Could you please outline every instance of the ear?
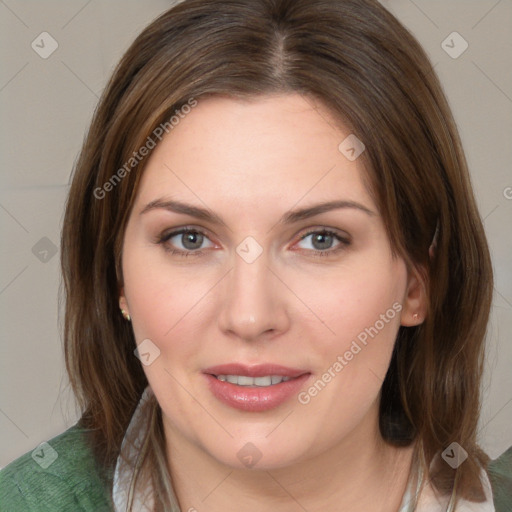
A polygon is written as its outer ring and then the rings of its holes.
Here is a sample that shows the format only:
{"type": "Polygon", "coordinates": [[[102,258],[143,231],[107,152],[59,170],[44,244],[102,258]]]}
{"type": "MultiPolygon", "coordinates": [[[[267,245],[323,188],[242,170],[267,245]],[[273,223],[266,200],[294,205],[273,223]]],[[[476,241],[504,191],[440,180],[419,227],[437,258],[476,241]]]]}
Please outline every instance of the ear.
{"type": "Polygon", "coordinates": [[[124,293],[124,287],[121,287],[119,294],[119,305],[120,309],[124,310],[126,313],[130,314],[127,301],[125,296],[124,293]]]}
{"type": "Polygon", "coordinates": [[[417,269],[415,268],[408,272],[407,288],[403,302],[403,307],[401,317],[401,325],[406,326],[415,326],[421,324],[425,319],[427,311],[427,298],[425,280],[417,269]]]}

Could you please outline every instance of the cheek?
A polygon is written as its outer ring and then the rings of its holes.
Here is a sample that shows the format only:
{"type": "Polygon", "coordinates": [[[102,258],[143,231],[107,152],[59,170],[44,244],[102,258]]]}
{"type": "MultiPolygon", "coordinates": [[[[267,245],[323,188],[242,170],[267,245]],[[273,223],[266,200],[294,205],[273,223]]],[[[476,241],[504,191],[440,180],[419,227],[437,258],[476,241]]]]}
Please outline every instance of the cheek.
{"type": "Polygon", "coordinates": [[[186,266],[172,266],[167,262],[164,251],[143,247],[135,247],[130,251],[126,250],[123,262],[123,274],[125,282],[125,292],[129,305],[135,337],[137,343],[148,338],[157,345],[163,356],[172,353],[174,361],[188,353],[192,354],[197,351],[196,342],[200,337],[194,335],[194,331],[201,328],[201,310],[214,281],[210,283],[209,274],[204,274],[200,279],[186,266]]]}
{"type": "Polygon", "coordinates": [[[385,268],[378,272],[366,271],[359,275],[353,274],[347,284],[346,294],[339,298],[338,306],[344,314],[340,321],[346,328],[345,332],[353,338],[375,326],[384,338],[388,333],[389,327],[399,323],[399,313],[397,317],[397,309],[401,309],[402,292],[400,293],[403,283],[402,273],[395,269],[385,268]]]}
{"type": "Polygon", "coordinates": [[[383,260],[379,264],[350,266],[328,274],[310,276],[297,283],[296,291],[313,314],[309,326],[316,334],[312,337],[318,341],[315,349],[315,353],[332,357],[333,353],[348,350],[352,341],[358,339],[364,344],[365,339],[378,339],[381,346],[386,345],[384,352],[391,348],[400,323],[400,313],[406,282],[406,267],[400,262],[383,260]]]}
{"type": "Polygon", "coordinates": [[[311,348],[315,378],[299,397],[299,402],[309,418],[321,419],[323,436],[329,440],[341,438],[357,425],[368,412],[377,399],[388,368],[400,322],[401,302],[405,285],[405,266],[388,262],[373,268],[369,267],[356,271],[352,268],[346,275],[339,276],[336,283],[332,282],[322,287],[324,293],[309,294],[313,310],[316,306],[323,312],[320,316],[325,325],[317,320],[311,338],[318,342],[311,348]]]}
{"type": "MultiPolygon", "coordinates": [[[[317,377],[328,385],[330,390],[326,393],[318,393],[318,399],[315,406],[336,415],[340,420],[348,421],[346,414],[356,416],[364,413],[377,396],[388,368],[400,322],[401,302],[406,281],[405,266],[398,262],[390,261],[384,264],[351,272],[339,280],[339,284],[330,286],[329,291],[325,296],[318,295],[317,300],[321,302],[325,312],[324,321],[334,332],[320,338],[327,341],[318,344],[315,350],[319,355],[317,377]],[[340,408],[340,399],[344,406],[340,408]]],[[[318,383],[317,388],[323,389],[323,383],[318,383]]]]}

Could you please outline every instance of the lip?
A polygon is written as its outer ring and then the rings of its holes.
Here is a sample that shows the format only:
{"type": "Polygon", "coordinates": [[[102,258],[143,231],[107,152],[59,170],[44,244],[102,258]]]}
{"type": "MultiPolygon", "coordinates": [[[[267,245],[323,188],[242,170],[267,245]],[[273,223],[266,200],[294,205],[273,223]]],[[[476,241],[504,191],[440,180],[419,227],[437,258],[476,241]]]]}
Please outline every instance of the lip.
{"type": "Polygon", "coordinates": [[[229,364],[211,367],[203,371],[211,392],[221,402],[233,408],[248,412],[261,412],[275,408],[297,395],[300,389],[309,378],[311,373],[307,371],[271,364],[248,366],[240,364],[229,364]],[[271,375],[278,375],[289,377],[288,381],[266,387],[240,386],[224,381],[217,380],[216,375],[242,375],[252,377],[259,377],[271,375]]]}

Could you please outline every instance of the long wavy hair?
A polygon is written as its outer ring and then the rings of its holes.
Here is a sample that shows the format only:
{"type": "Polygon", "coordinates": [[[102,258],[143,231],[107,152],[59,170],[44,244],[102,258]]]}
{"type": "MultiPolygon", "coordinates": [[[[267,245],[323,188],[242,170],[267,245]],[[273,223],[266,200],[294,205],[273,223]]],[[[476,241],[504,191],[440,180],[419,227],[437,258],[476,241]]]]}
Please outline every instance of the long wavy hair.
{"type": "MultiPolygon", "coordinates": [[[[485,499],[479,475],[490,459],[477,445],[477,426],[480,410],[480,387],[484,358],[484,343],[493,289],[490,257],[458,131],[440,82],[424,50],[406,28],[375,0],[184,0],[161,15],[139,35],[121,59],[101,97],[73,173],[61,237],[61,263],[65,295],[64,346],[68,376],[81,411],[80,424],[89,430],[97,464],[108,472],[114,467],[127,426],[148,381],[135,354],[134,331],[119,313],[119,291],[123,283],[121,251],[125,228],[147,160],[143,157],[110,187],[104,186],[149,139],[158,143],[154,130],[190,101],[217,95],[239,98],[252,98],[270,94],[297,93],[319,100],[366,145],[360,157],[371,192],[383,217],[393,251],[425,277],[429,313],[421,326],[400,327],[389,369],[383,383],[380,406],[380,432],[388,443],[403,447],[419,440],[425,473],[437,491],[478,502],[485,499]],[[468,459],[455,470],[437,457],[454,440],[468,453],[468,459]],[[434,238],[434,250],[428,253],[434,238]]],[[[145,470],[156,486],[159,510],[179,510],[172,489],[172,480],[164,458],[165,446],[160,407],[154,402],[148,439],[144,446],[145,470]]]]}

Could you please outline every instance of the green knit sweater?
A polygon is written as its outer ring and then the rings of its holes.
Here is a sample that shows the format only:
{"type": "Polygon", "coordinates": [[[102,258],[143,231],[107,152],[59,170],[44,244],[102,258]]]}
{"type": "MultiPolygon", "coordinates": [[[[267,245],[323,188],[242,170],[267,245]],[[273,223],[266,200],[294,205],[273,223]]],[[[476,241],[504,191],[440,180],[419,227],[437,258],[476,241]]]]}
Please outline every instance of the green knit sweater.
{"type": "MultiPolygon", "coordinates": [[[[65,432],[20,457],[0,471],[0,512],[105,512],[114,510],[110,495],[113,475],[111,471],[102,477],[94,461],[91,450],[86,441],[85,431],[76,424],[65,432]]],[[[505,453],[490,463],[488,472],[493,490],[496,512],[512,512],[512,446],[505,453]]]]}
{"type": "Polygon", "coordinates": [[[76,424],[66,431],[15,460],[0,471],[0,512],[7,512],[109,512],[114,510],[110,494],[113,472],[106,473],[107,478],[101,476],[90,448],[86,441],[85,430],[76,424]]]}

